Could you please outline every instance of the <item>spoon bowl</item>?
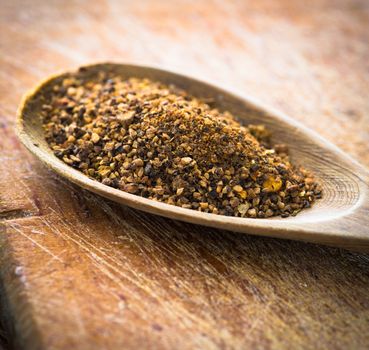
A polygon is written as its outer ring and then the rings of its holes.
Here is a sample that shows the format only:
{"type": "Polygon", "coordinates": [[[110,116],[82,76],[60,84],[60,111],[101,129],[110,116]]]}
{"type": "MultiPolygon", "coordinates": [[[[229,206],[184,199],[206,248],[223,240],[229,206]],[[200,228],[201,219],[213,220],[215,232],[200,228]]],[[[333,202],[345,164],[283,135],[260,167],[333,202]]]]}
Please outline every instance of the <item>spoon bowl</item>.
{"type": "Polygon", "coordinates": [[[84,188],[116,202],[141,210],[170,218],[217,228],[251,234],[307,241],[343,247],[349,249],[364,251],[369,251],[369,174],[367,170],[339,149],[299,123],[277,111],[267,108],[247,97],[241,97],[211,85],[192,78],[155,68],[121,64],[104,63],[82,67],[76,72],[54,75],[41,83],[25,95],[17,113],[17,134],[22,143],[49,168],[63,177],[84,188]],[[41,116],[41,107],[47,97],[51,92],[53,86],[72,74],[77,74],[82,78],[91,78],[102,71],[109,72],[124,78],[134,77],[151,79],[174,85],[185,90],[192,95],[214,101],[214,106],[221,110],[228,110],[245,124],[264,124],[272,133],[272,143],[279,140],[288,145],[292,163],[303,166],[314,173],[323,188],[323,197],[314,203],[312,207],[304,210],[296,216],[287,218],[275,217],[267,219],[258,219],[231,217],[195,211],[155,201],[112,188],[90,178],[69,166],[55,156],[45,140],[41,116]]]}

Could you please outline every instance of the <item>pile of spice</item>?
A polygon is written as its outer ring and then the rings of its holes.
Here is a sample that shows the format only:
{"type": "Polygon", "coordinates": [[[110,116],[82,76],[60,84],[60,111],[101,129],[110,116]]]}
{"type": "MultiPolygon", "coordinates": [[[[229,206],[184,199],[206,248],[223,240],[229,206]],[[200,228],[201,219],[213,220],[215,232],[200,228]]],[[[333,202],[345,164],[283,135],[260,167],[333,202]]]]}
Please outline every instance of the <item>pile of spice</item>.
{"type": "Polygon", "coordinates": [[[126,80],[102,73],[88,80],[73,76],[66,78],[54,88],[42,110],[46,139],[57,157],[90,177],[115,188],[153,200],[204,212],[241,217],[263,218],[279,215],[283,217],[295,215],[304,208],[308,208],[321,194],[321,189],[308,172],[290,164],[285,145],[276,145],[272,149],[269,144],[269,132],[262,126],[242,126],[231,113],[221,111],[175,87],[146,79],[131,78],[126,80]]]}

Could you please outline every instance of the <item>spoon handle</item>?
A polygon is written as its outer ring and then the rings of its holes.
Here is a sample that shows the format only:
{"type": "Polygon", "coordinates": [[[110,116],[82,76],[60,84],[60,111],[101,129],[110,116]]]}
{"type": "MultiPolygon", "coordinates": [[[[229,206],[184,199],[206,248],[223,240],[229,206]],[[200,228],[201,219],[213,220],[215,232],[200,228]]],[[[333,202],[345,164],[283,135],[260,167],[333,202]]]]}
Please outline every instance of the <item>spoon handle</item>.
{"type": "MultiPolygon", "coordinates": [[[[332,235],[332,239],[337,240],[336,244],[335,245],[354,250],[365,252],[369,252],[369,172],[360,166],[357,170],[356,174],[359,180],[358,182],[360,194],[359,202],[345,215],[340,218],[332,220],[329,230],[332,235]]],[[[326,242],[329,243],[334,243],[336,242],[326,242]]]]}

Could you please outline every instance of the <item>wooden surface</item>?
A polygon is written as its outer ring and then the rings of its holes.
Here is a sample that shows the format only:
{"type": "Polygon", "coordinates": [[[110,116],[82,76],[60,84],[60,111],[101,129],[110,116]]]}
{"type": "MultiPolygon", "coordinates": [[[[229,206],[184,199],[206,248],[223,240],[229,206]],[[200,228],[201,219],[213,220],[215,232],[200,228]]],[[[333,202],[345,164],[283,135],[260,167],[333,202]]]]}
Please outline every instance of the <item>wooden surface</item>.
{"type": "Polygon", "coordinates": [[[3,1],[0,7],[0,111],[1,177],[0,184],[2,317],[14,342],[24,349],[130,349],[141,348],[164,349],[252,349],[304,348],[309,349],[367,349],[369,345],[369,255],[315,245],[237,234],[164,219],[120,206],[77,188],[54,176],[20,146],[13,132],[15,111],[23,93],[48,74],[94,61],[112,60],[159,66],[185,73],[248,93],[294,117],[336,144],[365,165],[369,166],[368,141],[369,128],[368,71],[368,6],[366,1],[263,1],[253,2],[167,1],[107,2],[3,1]]]}

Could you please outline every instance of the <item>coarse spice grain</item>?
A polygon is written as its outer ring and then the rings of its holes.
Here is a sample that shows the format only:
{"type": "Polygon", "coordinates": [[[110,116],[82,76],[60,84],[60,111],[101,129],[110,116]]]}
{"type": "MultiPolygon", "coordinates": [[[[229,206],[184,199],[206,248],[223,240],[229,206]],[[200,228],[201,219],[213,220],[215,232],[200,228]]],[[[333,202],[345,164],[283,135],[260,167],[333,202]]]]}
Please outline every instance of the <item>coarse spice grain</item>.
{"type": "Polygon", "coordinates": [[[42,109],[43,124],[47,141],[57,157],[90,177],[115,188],[150,199],[182,207],[210,213],[240,217],[262,218],[280,215],[284,217],[295,215],[321,197],[321,188],[306,170],[293,166],[289,161],[287,148],[284,144],[270,146],[270,133],[261,125],[242,126],[231,113],[219,110],[175,87],[146,79],[131,78],[125,80],[118,76],[102,73],[92,78],[83,79],[77,75],[70,75],[59,84],[54,86],[51,94],[46,97],[42,109]]]}

